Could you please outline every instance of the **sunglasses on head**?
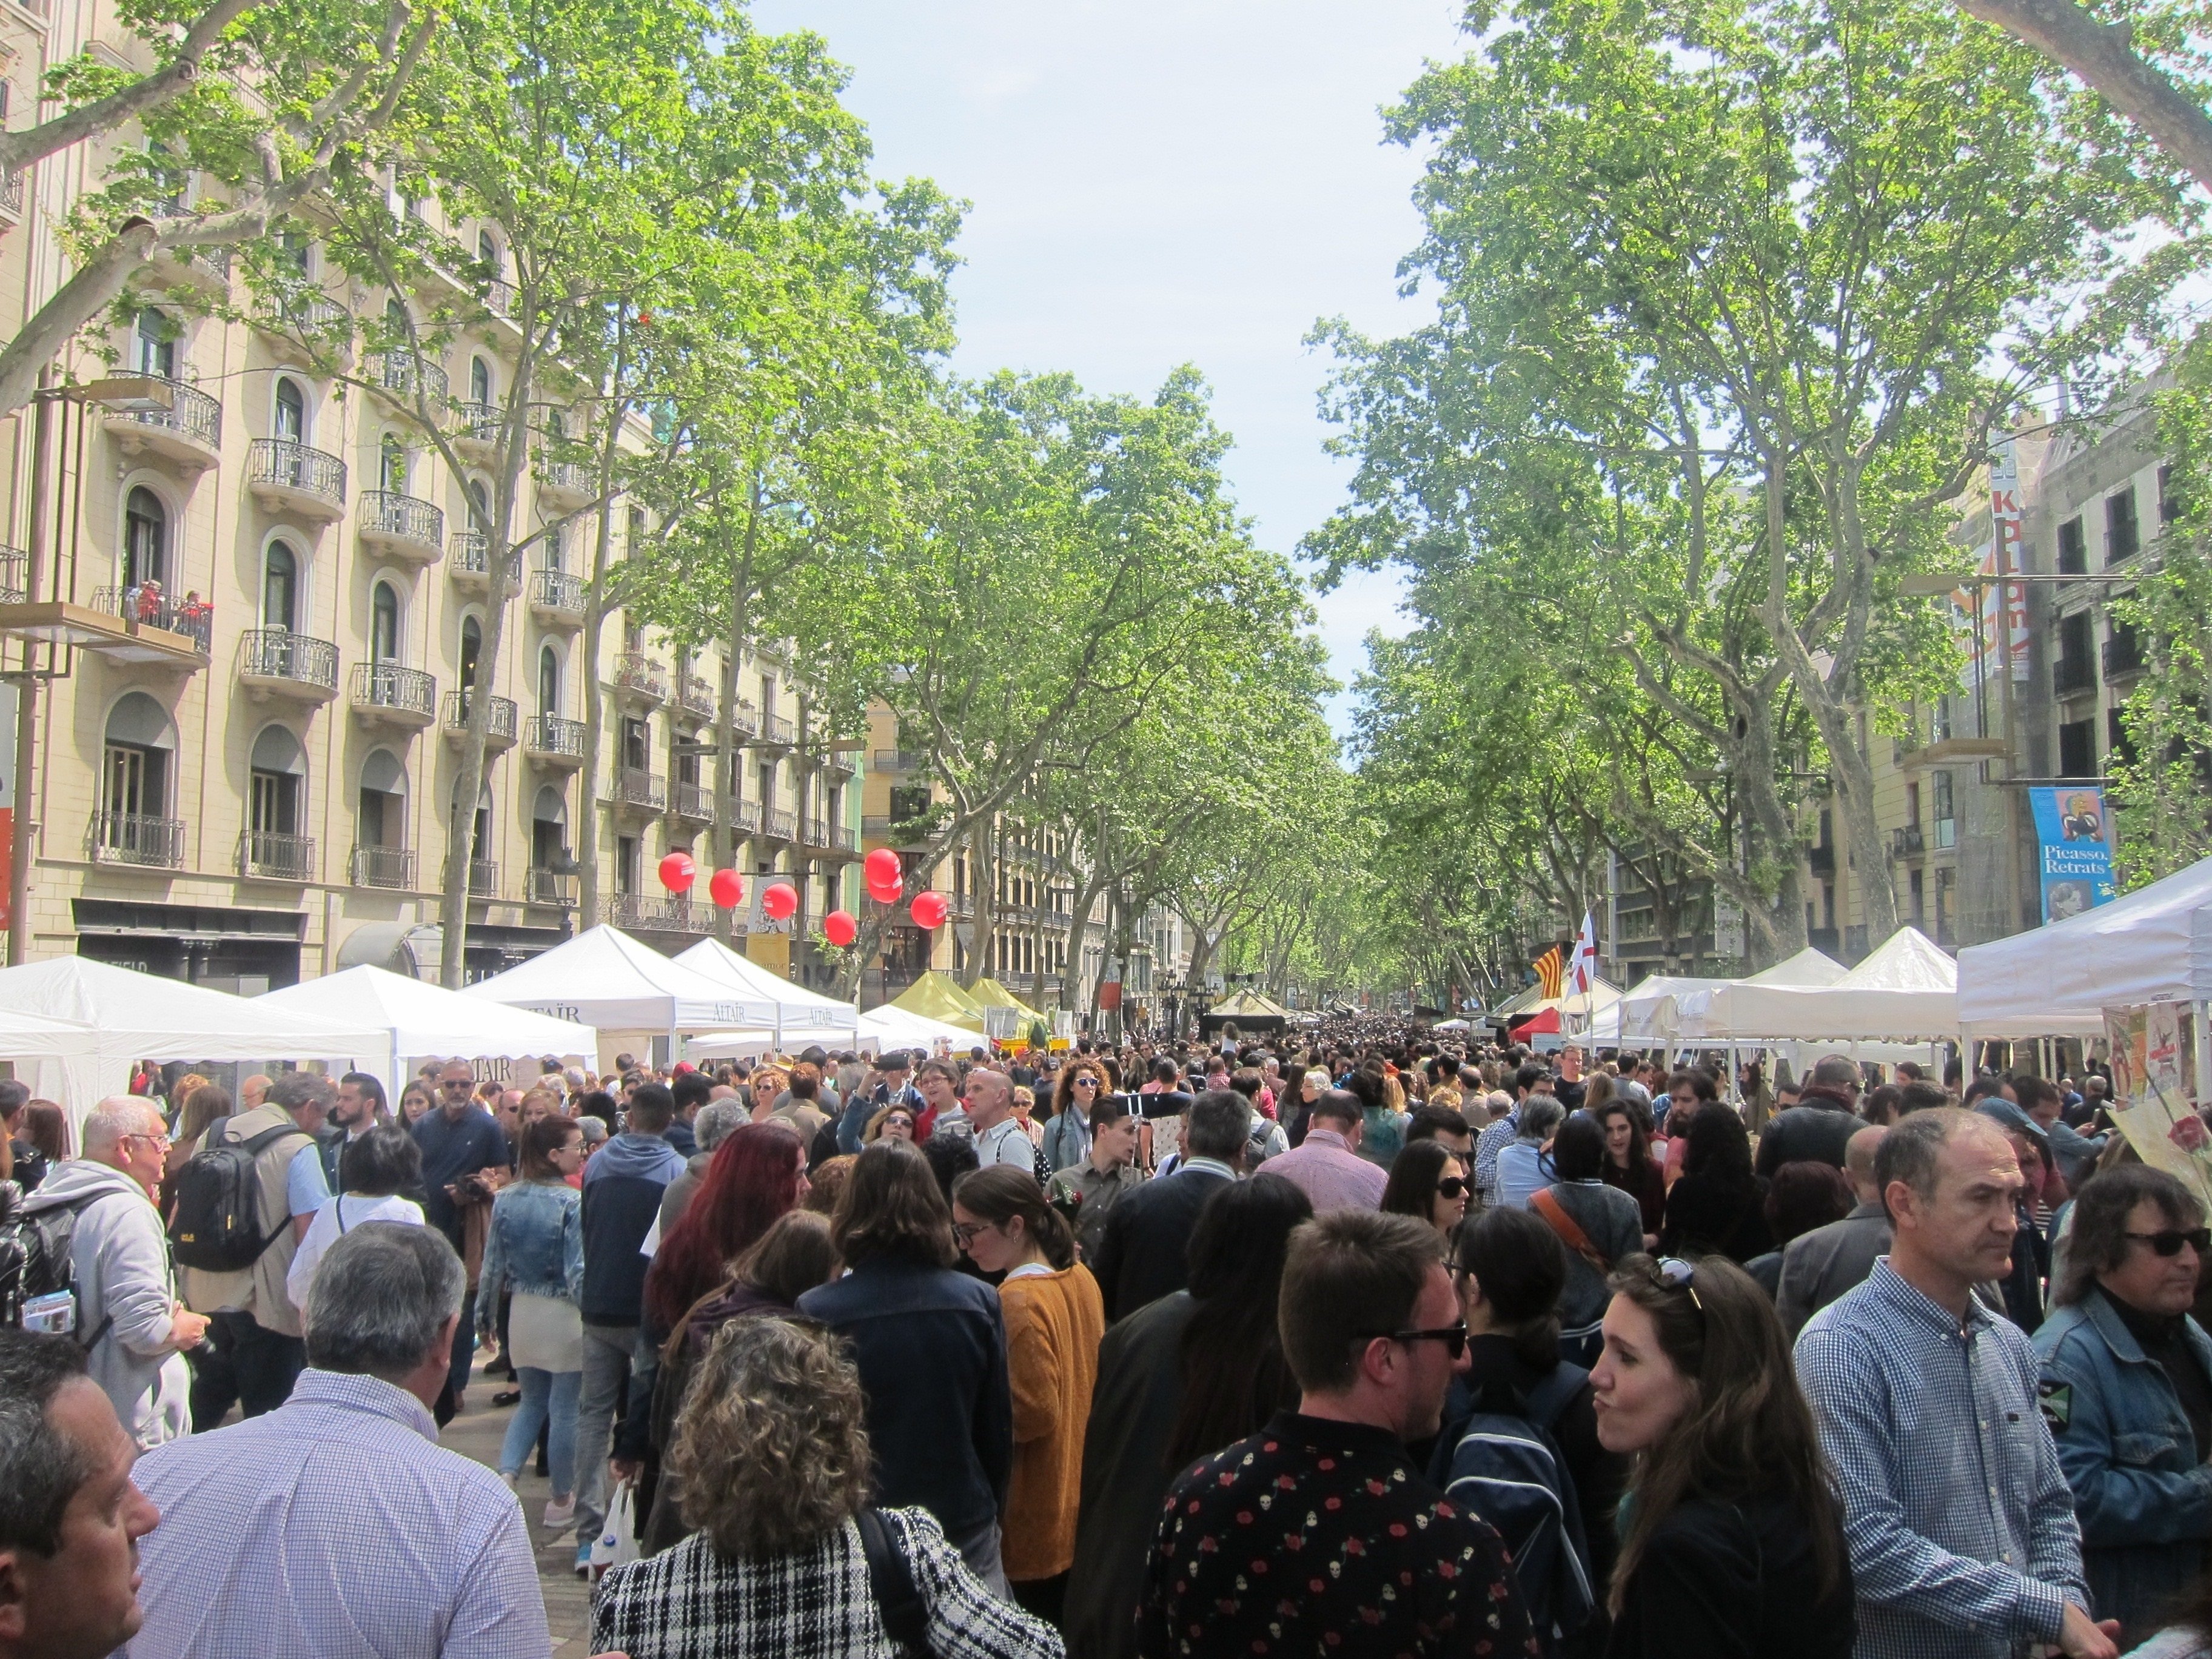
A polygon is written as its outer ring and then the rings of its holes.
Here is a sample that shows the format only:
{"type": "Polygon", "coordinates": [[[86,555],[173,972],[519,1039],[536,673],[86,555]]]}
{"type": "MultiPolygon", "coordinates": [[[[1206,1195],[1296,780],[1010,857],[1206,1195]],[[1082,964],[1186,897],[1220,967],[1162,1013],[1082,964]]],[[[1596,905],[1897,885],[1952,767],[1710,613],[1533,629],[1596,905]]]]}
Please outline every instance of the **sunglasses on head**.
{"type": "Polygon", "coordinates": [[[1654,1261],[1653,1279],[1664,1288],[1685,1291],[1701,1316],[1703,1312],[1702,1303],[1694,1286],[1695,1267],[1692,1261],[1674,1257],[1662,1257],[1654,1261]]]}
{"type": "Polygon", "coordinates": [[[1468,1183],[1463,1177],[1453,1176],[1440,1180],[1437,1188],[1437,1194],[1446,1199],[1456,1199],[1463,1195],[1468,1190],[1468,1183]]]}
{"type": "Polygon", "coordinates": [[[2158,1256],[2169,1258],[2177,1255],[2185,1243],[2201,1256],[2212,1251],[2212,1228],[2199,1227],[2195,1229],[2163,1231],[2152,1233],[2128,1232],[2124,1237],[2148,1243],[2158,1256]]]}

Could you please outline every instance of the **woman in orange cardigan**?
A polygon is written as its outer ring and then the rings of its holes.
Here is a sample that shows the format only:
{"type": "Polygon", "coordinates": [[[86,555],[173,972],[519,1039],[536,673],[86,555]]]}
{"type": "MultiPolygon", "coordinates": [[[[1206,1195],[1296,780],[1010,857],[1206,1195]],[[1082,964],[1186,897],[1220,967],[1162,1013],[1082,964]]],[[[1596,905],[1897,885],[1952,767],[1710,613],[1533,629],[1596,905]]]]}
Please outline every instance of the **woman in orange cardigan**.
{"type": "Polygon", "coordinates": [[[1104,1322],[1101,1294],[1089,1270],[1077,1261],[1073,1232],[1026,1168],[1001,1166],[965,1173],[953,1185],[952,1208],[955,1239],[981,1271],[1006,1273],[999,1288],[1005,1321],[1014,1423],[1015,1455],[1003,1528],[1003,1567],[1020,1606],[1057,1626],[1074,1548],[1084,1443],[1104,1322]]]}

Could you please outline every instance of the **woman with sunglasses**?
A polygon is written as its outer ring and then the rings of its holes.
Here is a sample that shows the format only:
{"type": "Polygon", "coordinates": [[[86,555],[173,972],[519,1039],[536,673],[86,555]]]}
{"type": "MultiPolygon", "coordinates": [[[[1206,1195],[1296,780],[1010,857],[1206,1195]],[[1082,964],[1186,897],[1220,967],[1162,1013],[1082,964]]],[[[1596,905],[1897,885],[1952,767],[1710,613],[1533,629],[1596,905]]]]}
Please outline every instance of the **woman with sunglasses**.
{"type": "Polygon", "coordinates": [[[1434,1139],[1423,1139],[1407,1144],[1394,1160],[1379,1206],[1383,1212],[1411,1215],[1427,1222],[1448,1240],[1467,1214],[1471,1188],[1465,1165],[1448,1149],[1434,1139]]]}
{"type": "Polygon", "coordinates": [[[1092,1110],[1107,1094],[1105,1072],[1090,1060],[1080,1060],[1060,1069],[1051,1098],[1051,1116],[1043,1131],[1042,1151],[1054,1173],[1080,1164],[1091,1151],[1089,1121],[1092,1110]]]}
{"type": "Polygon", "coordinates": [[[1088,1269],[1077,1261],[1074,1237],[1066,1219],[1046,1200],[1030,1171],[1003,1164],[963,1175],[954,1184],[951,1205],[955,1243],[981,1272],[1005,1275],[998,1287],[1006,1333],[1006,1366],[1013,1404],[1014,1461],[1004,1509],[1003,1568],[1020,1606],[1057,1626],[1073,1559],[1084,1444],[1104,1323],[1102,1293],[1088,1269]]]}
{"type": "Polygon", "coordinates": [[[885,1139],[904,1141],[910,1145],[915,1141],[917,1115],[915,1109],[908,1105],[894,1103],[881,1109],[871,1118],[863,1133],[864,1146],[885,1139]]]}
{"type": "Polygon", "coordinates": [[[2124,1164],[2089,1177],[2073,1202],[2064,1273],[2054,1285],[2055,1311],[2032,1337],[2040,1364],[2039,1397],[2080,1520],[2087,1583],[2097,1618],[2118,1618],[2122,1650],[2149,1638],[2166,1613],[2196,1584],[2212,1543],[2212,1501],[2203,1467],[2212,1450],[2212,1340],[2191,1316],[2203,1261],[2212,1243],[2201,1203],[2175,1176],[2140,1164],[2124,1164]]]}
{"type": "Polygon", "coordinates": [[[1845,1659],[1856,1635],[1851,1578],[1838,1499],[1774,1306],[1749,1275],[1720,1255],[1690,1261],[1632,1255],[1613,1277],[1601,1356],[1591,1376],[1598,1437],[1607,1450],[1635,1459],[1607,1602],[1613,1619],[1607,1659],[1700,1659],[1723,1653],[1746,1659],[1845,1659]]]}

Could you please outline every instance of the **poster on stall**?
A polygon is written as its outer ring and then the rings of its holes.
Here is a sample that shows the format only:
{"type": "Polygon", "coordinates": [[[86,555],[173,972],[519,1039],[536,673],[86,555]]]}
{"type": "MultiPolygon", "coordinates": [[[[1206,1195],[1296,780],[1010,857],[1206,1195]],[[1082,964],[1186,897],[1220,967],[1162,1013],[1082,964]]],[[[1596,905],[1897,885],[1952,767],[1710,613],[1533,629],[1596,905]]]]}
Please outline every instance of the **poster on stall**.
{"type": "Polygon", "coordinates": [[[2111,901],[2116,896],[2106,803],[2102,790],[2094,786],[2034,788],[2028,791],[2038,838],[2042,918],[2045,923],[2062,921],[2111,901]]]}
{"type": "Polygon", "coordinates": [[[2193,1009],[2187,1004],[2171,1002],[2110,1008],[2103,1010],[2112,1074],[2113,1121],[2145,1164],[2176,1176],[2212,1208],[2212,1135],[2198,1109],[2193,1009]]]}

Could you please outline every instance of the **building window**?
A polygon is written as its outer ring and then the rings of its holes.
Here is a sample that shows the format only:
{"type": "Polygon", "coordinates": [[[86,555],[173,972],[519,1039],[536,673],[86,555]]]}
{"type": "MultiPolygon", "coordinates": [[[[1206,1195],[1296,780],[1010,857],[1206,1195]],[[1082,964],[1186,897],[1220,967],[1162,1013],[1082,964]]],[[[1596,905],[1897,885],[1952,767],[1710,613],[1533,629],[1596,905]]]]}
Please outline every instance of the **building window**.
{"type": "Polygon", "coordinates": [[[389,584],[380,580],[372,588],[371,660],[376,663],[395,663],[400,659],[399,625],[400,610],[398,596],[389,584]]]}
{"type": "Polygon", "coordinates": [[[2070,778],[2087,778],[2097,775],[2095,725],[2092,719],[2061,723],[2058,727],[2058,772],[2060,776],[2070,778]]]}
{"type": "Polygon", "coordinates": [[[2087,573],[2086,538],[2083,520],[2081,515],[2077,514],[2060,523],[2058,531],[2057,571],[2061,574],[2080,575],[2087,573]]]}
{"type": "Polygon", "coordinates": [[[251,758],[248,827],[254,836],[295,836],[299,831],[299,801],[303,756],[297,737],[280,726],[265,728],[256,739],[251,758]]]}
{"type": "Polygon", "coordinates": [[[476,680],[482,647],[482,628],[477,617],[471,616],[464,618],[460,629],[459,684],[464,692],[472,689],[476,680]]]}
{"type": "Polygon", "coordinates": [[[2157,495],[2160,527],[2171,525],[2179,517],[2182,508],[2179,489],[2174,480],[2172,465],[2162,463],[2157,470],[2157,495]]]}
{"type": "Polygon", "coordinates": [[[617,838],[615,877],[617,893],[627,896],[638,892],[640,845],[637,837],[624,836],[617,838]]]}
{"type": "Polygon", "coordinates": [[[176,329],[163,312],[149,307],[139,310],[136,322],[134,348],[137,373],[173,380],[176,378],[176,329]]]}
{"type": "Polygon", "coordinates": [[[2106,499],[2106,562],[2108,566],[2130,557],[2139,550],[2139,528],[2135,487],[2132,483],[2106,499]]]}
{"type": "Polygon", "coordinates": [[[264,629],[290,631],[297,628],[300,571],[298,556],[288,544],[280,541],[270,544],[266,555],[263,586],[262,624],[264,629]]]}
{"type": "Polygon", "coordinates": [[[306,409],[304,395],[296,382],[288,378],[280,378],[276,382],[274,401],[273,435],[280,440],[299,442],[305,441],[306,409]]]}
{"type": "Polygon", "coordinates": [[[561,667],[557,653],[549,645],[541,648],[538,669],[538,694],[541,714],[550,716],[558,715],[562,708],[561,688],[561,667]]]}
{"type": "Polygon", "coordinates": [[[406,447],[395,434],[386,434],[380,443],[380,488],[387,493],[404,495],[407,493],[409,467],[406,447]]]}
{"type": "Polygon", "coordinates": [[[2113,706],[2106,710],[2106,745],[2108,754],[2112,763],[2124,765],[2132,764],[2136,757],[2135,745],[2126,729],[2124,706],[2113,706]]]}
{"type": "Polygon", "coordinates": [[[1925,930],[1925,886],[1923,872],[1917,867],[1909,871],[1908,880],[1910,916],[1912,927],[1925,930]]]}
{"type": "Polygon", "coordinates": [[[1930,775],[1931,802],[1933,814],[1934,847],[1938,849],[1952,848],[1956,843],[1956,824],[1953,778],[1950,771],[1939,769],[1930,775]]]}
{"type": "Polygon", "coordinates": [[[488,405],[492,402],[491,372],[487,362],[482,356],[472,356],[471,361],[470,380],[470,398],[476,404],[488,405]]]}
{"type": "Polygon", "coordinates": [[[636,771],[648,771],[650,764],[650,736],[648,721],[626,716],[622,721],[620,735],[623,763],[625,767],[636,771]]]}
{"type": "Polygon", "coordinates": [[[373,750],[362,763],[357,803],[357,843],[363,848],[398,850],[406,845],[405,775],[398,762],[388,750],[373,750]]]}
{"type": "Polygon", "coordinates": [[[167,513],[158,497],[144,488],[134,488],[127,496],[122,583],[127,588],[167,580],[167,513]]]}

